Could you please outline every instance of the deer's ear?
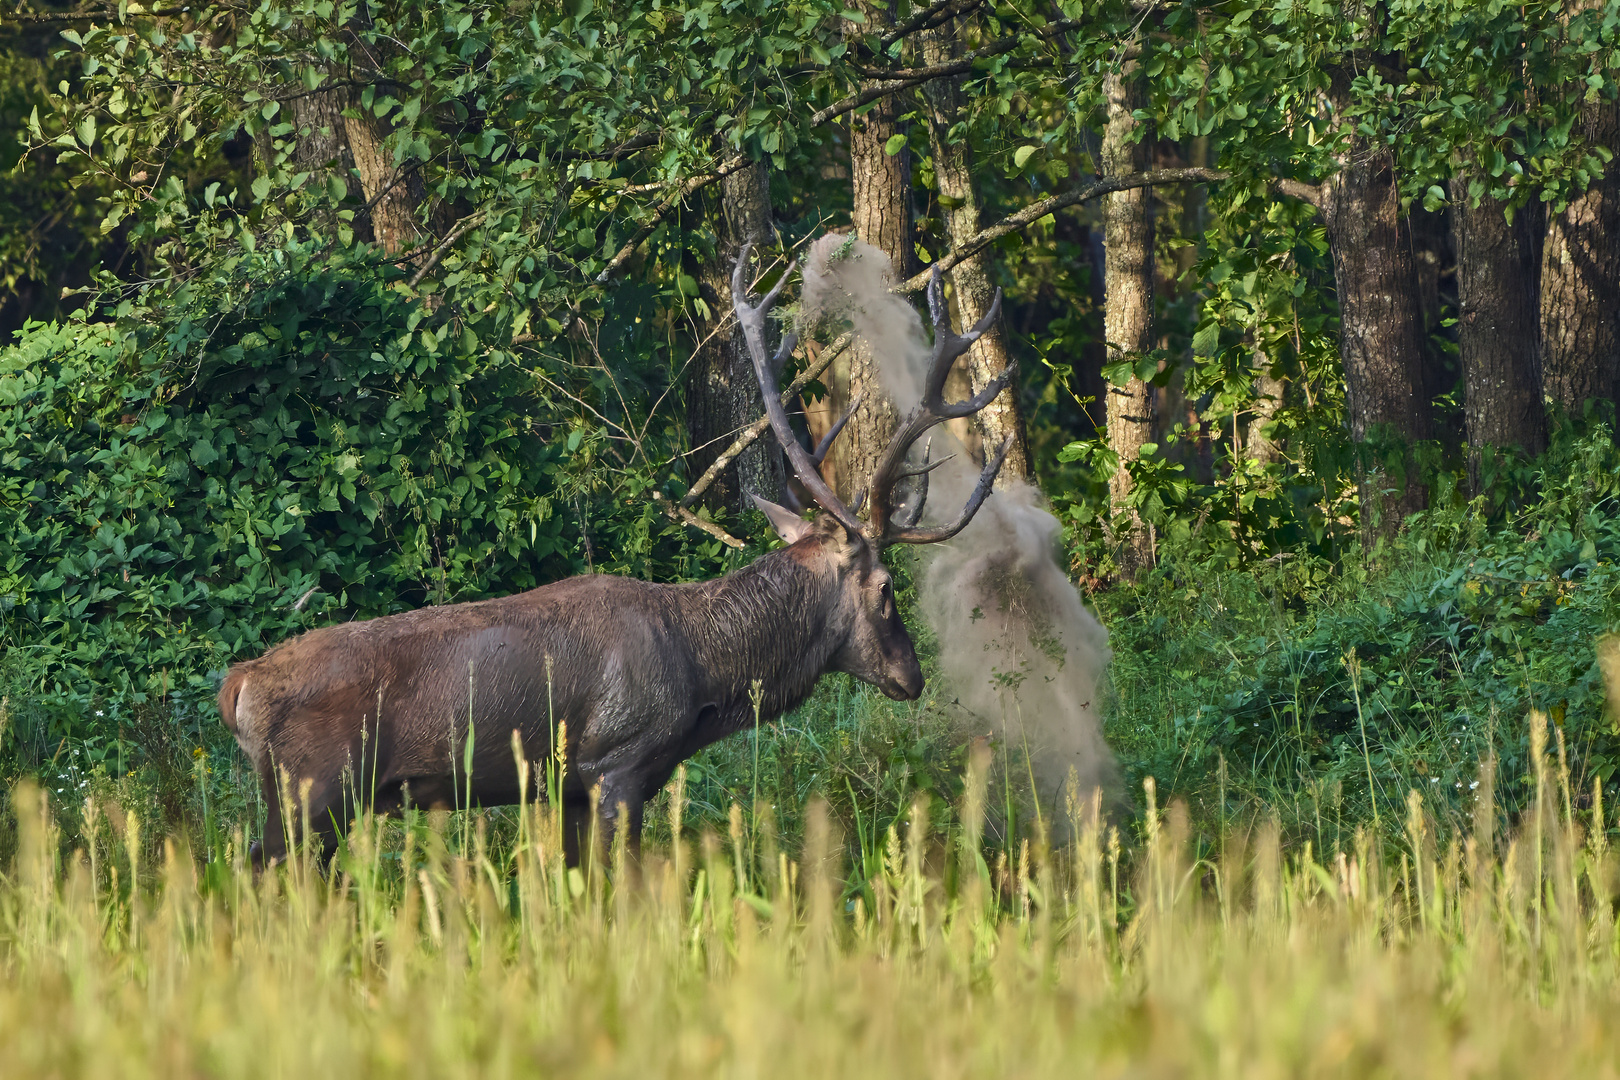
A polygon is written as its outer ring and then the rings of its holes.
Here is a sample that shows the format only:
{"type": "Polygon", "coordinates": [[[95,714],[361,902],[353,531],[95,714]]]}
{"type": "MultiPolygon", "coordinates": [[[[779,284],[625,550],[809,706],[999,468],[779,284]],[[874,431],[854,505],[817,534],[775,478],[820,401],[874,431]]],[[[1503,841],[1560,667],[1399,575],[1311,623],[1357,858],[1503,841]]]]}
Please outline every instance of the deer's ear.
{"type": "Polygon", "coordinates": [[[814,528],[813,524],[784,507],[764,499],[757,495],[750,495],[761,512],[765,514],[774,530],[787,544],[791,545],[811,533],[814,528]]]}

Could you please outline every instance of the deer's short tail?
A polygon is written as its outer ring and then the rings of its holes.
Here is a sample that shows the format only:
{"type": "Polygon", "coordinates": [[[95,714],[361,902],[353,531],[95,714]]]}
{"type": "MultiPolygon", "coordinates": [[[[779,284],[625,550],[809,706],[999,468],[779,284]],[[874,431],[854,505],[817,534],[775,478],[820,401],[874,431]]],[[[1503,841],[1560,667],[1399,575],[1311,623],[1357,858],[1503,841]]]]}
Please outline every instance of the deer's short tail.
{"type": "Polygon", "coordinates": [[[235,735],[240,736],[237,717],[238,700],[247,676],[246,672],[239,668],[229,671],[218,694],[217,703],[224,725],[235,735]]]}
{"type": "Polygon", "coordinates": [[[263,706],[256,695],[251,666],[239,665],[229,671],[221,687],[217,701],[223,723],[234,736],[238,744],[257,768],[261,763],[260,759],[263,746],[263,706]]]}

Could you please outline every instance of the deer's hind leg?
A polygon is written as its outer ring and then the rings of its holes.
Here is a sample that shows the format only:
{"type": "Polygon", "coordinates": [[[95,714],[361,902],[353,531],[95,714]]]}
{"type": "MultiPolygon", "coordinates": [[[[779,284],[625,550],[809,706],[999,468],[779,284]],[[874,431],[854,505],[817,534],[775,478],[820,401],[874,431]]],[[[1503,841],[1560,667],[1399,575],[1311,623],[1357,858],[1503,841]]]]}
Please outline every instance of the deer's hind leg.
{"type": "Polygon", "coordinates": [[[598,866],[605,865],[619,832],[623,828],[627,853],[632,860],[639,860],[644,805],[643,786],[639,777],[619,777],[609,774],[602,777],[598,785],[596,799],[590,794],[568,795],[563,799],[564,851],[568,866],[583,866],[582,857],[589,852],[598,866]],[[596,804],[596,813],[592,813],[593,800],[596,804]]]}
{"type": "Polygon", "coordinates": [[[306,823],[310,839],[316,841],[318,860],[324,866],[336,851],[338,839],[348,822],[342,820],[348,809],[342,777],[328,778],[303,777],[295,780],[283,769],[277,769],[269,762],[258,771],[267,811],[263,836],[249,850],[254,869],[262,869],[283,861],[293,846],[302,840],[306,823]]]}
{"type": "Polygon", "coordinates": [[[266,817],[263,834],[250,845],[249,854],[252,867],[257,871],[276,864],[285,859],[291,840],[282,814],[281,777],[268,760],[257,769],[261,793],[266,805],[266,817]]]}

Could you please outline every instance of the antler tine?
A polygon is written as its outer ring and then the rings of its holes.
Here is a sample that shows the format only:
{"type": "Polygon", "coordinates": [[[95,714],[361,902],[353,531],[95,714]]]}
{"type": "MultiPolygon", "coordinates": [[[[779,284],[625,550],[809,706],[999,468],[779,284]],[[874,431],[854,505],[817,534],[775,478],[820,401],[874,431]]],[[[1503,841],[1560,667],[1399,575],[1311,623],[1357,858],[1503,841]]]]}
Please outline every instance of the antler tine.
{"type": "Polygon", "coordinates": [[[904,465],[914,441],[939,423],[980,412],[1004,390],[1012,378],[1015,368],[1011,365],[965,401],[948,404],[943,401],[944,383],[954,360],[964,354],[999,318],[1002,295],[998,288],[987,313],[963,335],[952,331],[943,297],[941,277],[937,272],[930,279],[928,297],[935,328],[934,346],[922,399],[902,421],[873,472],[870,487],[872,497],[869,533],[882,545],[899,542],[926,543],[949,538],[966,525],[986,497],[1010,446],[1010,441],[988,462],[979,486],[955,524],[922,530],[913,528],[916,518],[908,514],[910,521],[892,519],[892,500],[897,482],[909,475],[920,475],[904,465]]]}
{"type": "Polygon", "coordinates": [[[980,411],[993,401],[1008,384],[1013,374],[1014,366],[1010,365],[1005,368],[976,394],[960,403],[940,403],[935,410],[941,419],[953,419],[974,414],[980,411]]]}
{"type": "Polygon", "coordinates": [[[792,261],[775,284],[755,307],[747,304],[748,291],[743,275],[753,245],[751,241],[745,241],[741,247],[737,262],[734,267],[731,281],[735,311],[740,322],[746,320],[757,323],[762,329],[764,317],[774,305],[780,293],[796,268],[797,260],[792,261]]]}
{"type": "Polygon", "coordinates": [[[811,460],[818,465],[823,462],[833,443],[851,418],[864,395],[864,392],[854,398],[843,416],[830,428],[819,442],[811,455],[811,460]]]}
{"type": "Polygon", "coordinates": [[[792,262],[773,288],[754,307],[748,304],[744,270],[752,245],[744,243],[732,275],[733,304],[752,361],[770,426],[800,482],[815,501],[855,535],[862,535],[862,525],[854,513],[840,501],[820,474],[816,463],[797,440],[780,397],[776,368],[792,351],[797,336],[790,333],[775,357],[767,357],[765,345],[765,318],[797,264],[792,262]]]}
{"type": "Polygon", "coordinates": [[[773,377],[778,377],[784,364],[796,349],[798,340],[796,331],[789,331],[784,337],[778,350],[772,359],[772,371],[773,377]]]}
{"type": "Polygon", "coordinates": [[[925,459],[925,463],[915,467],[909,467],[900,473],[901,478],[918,477],[923,477],[955,458],[955,453],[930,463],[925,459]]]}
{"type": "Polygon", "coordinates": [[[998,287],[988,311],[974,326],[962,334],[955,334],[950,327],[949,316],[942,299],[937,296],[939,279],[937,271],[929,287],[929,300],[935,326],[935,338],[925,388],[925,400],[937,406],[942,402],[944,385],[954,361],[961,356],[994,324],[1000,313],[1002,294],[998,287]]]}
{"type": "Polygon", "coordinates": [[[932,437],[925,442],[922,463],[915,467],[909,467],[898,474],[901,479],[917,476],[920,480],[915,489],[915,501],[906,503],[893,514],[892,519],[899,527],[908,528],[916,525],[926,508],[929,486],[928,474],[955,456],[950,454],[936,462],[930,462],[932,437]]]}
{"type": "Polygon", "coordinates": [[[1008,435],[1001,444],[993,458],[987,461],[976,486],[958,517],[949,524],[925,528],[916,528],[903,525],[885,532],[884,540],[886,544],[898,543],[923,544],[945,541],[955,536],[971,521],[991,491],[994,481],[1013,443],[1013,435],[1008,435]]]}
{"type": "Polygon", "coordinates": [[[931,323],[937,328],[943,326],[949,331],[948,312],[943,300],[943,275],[936,264],[932,269],[926,291],[931,323]]]}

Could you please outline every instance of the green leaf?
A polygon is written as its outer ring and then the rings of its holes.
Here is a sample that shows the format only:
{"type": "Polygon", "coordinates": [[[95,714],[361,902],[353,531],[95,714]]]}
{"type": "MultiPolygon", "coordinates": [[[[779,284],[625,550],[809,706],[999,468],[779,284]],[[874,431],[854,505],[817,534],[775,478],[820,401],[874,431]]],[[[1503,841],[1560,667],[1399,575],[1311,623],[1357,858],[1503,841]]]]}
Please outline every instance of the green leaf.
{"type": "Polygon", "coordinates": [[[907,135],[901,133],[897,133],[889,138],[885,145],[885,153],[889,156],[897,156],[907,144],[907,135]]]}
{"type": "Polygon", "coordinates": [[[96,120],[93,115],[86,115],[75,125],[75,133],[81,145],[88,148],[94,143],[97,130],[96,120]]]}
{"type": "Polygon", "coordinates": [[[1192,339],[1192,349],[1195,356],[1213,356],[1219,347],[1220,324],[1211,318],[1197,328],[1192,339]]]}
{"type": "Polygon", "coordinates": [[[1015,167],[1022,169],[1033,155],[1043,148],[1038,144],[1027,144],[1018,148],[1014,154],[1014,161],[1015,167]]]}
{"type": "Polygon", "coordinates": [[[256,200],[262,201],[268,198],[271,188],[271,184],[269,178],[264,175],[260,175],[253,180],[251,187],[252,192],[256,200]]]}

